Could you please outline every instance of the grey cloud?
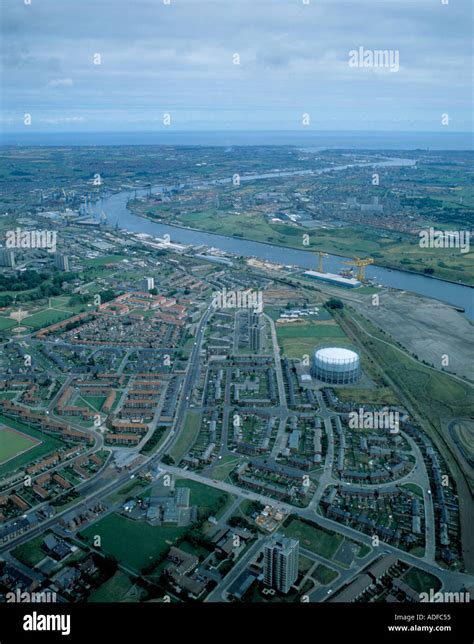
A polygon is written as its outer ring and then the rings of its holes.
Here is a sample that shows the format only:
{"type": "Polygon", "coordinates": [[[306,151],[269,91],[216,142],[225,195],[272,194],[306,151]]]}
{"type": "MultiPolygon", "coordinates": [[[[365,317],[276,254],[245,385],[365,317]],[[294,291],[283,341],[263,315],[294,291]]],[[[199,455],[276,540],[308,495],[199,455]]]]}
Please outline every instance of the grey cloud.
{"type": "Polygon", "coordinates": [[[82,115],[84,126],[126,128],[129,123],[156,121],[156,111],[171,109],[186,113],[187,122],[210,124],[230,123],[225,111],[232,108],[258,120],[262,111],[280,110],[280,120],[292,122],[294,115],[313,108],[324,122],[340,119],[340,109],[357,103],[352,118],[355,128],[362,117],[392,127],[394,123],[412,122],[415,109],[419,119],[432,123],[431,111],[444,103],[465,125],[469,122],[472,21],[471,0],[459,0],[444,6],[434,0],[312,0],[308,6],[297,0],[172,0],[168,7],[159,0],[35,0],[27,7],[18,2],[1,3],[1,23],[3,71],[1,83],[4,108],[10,114],[22,113],[26,105],[34,105],[46,120],[71,119],[82,115]],[[400,50],[400,71],[394,75],[375,70],[350,69],[347,64],[348,51],[361,45],[367,48],[400,50]],[[102,66],[92,65],[93,53],[102,53],[102,66]],[[234,51],[241,55],[241,66],[231,64],[234,51]]]}

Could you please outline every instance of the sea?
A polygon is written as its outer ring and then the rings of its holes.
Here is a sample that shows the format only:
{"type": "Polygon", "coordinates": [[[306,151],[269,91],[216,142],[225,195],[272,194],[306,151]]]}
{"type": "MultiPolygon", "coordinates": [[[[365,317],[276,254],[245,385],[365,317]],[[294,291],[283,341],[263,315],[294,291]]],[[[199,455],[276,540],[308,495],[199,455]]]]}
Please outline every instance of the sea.
{"type": "Polygon", "coordinates": [[[346,131],[313,131],[309,130],[287,131],[165,131],[161,130],[146,132],[37,132],[0,133],[0,146],[121,146],[144,145],[199,146],[296,146],[315,150],[330,149],[383,150],[420,150],[469,151],[474,149],[474,138],[472,133],[462,132],[346,131]]]}

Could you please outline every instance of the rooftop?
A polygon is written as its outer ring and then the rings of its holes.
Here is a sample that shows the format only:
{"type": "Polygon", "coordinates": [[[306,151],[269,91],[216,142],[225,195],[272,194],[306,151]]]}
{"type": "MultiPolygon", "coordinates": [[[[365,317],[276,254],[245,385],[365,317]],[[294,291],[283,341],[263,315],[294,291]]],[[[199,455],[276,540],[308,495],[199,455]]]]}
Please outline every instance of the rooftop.
{"type": "Polygon", "coordinates": [[[358,354],[354,351],[345,348],[339,347],[326,347],[317,350],[315,355],[321,358],[333,360],[342,361],[348,360],[353,361],[358,358],[358,354]]]}

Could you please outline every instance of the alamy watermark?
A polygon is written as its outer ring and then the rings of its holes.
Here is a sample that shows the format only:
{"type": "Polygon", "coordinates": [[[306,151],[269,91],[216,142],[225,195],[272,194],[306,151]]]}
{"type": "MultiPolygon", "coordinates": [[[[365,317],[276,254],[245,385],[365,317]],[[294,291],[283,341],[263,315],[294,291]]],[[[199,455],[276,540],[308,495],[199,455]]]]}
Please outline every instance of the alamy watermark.
{"type": "Polygon", "coordinates": [[[350,67],[369,68],[381,68],[388,69],[392,72],[398,72],[400,68],[400,61],[399,50],[376,50],[366,49],[361,46],[357,49],[349,51],[349,56],[348,63],[350,67]]]}
{"type": "Polygon", "coordinates": [[[225,289],[214,293],[212,303],[214,308],[227,309],[251,309],[261,313],[263,310],[263,291],[254,291],[250,289],[246,290],[229,290],[225,289]]]}
{"type": "Polygon", "coordinates": [[[43,614],[33,611],[33,614],[28,614],[23,617],[23,631],[59,631],[63,635],[69,635],[71,631],[71,616],[64,614],[43,614]]]}
{"type": "Polygon", "coordinates": [[[7,249],[45,249],[49,252],[53,253],[56,252],[57,240],[57,231],[47,230],[25,230],[18,227],[16,229],[6,231],[5,240],[6,238],[5,245],[7,249]]]}
{"type": "Polygon", "coordinates": [[[464,592],[451,592],[441,591],[435,592],[432,588],[427,592],[421,592],[419,595],[419,602],[440,603],[470,603],[470,594],[468,591],[464,592]]]}
{"type": "Polygon", "coordinates": [[[357,411],[351,411],[349,414],[349,419],[348,426],[352,429],[359,429],[378,430],[380,429],[389,430],[391,434],[399,433],[400,415],[398,411],[393,411],[385,409],[378,411],[365,411],[362,407],[357,411]]]}
{"type": "Polygon", "coordinates": [[[420,231],[419,236],[419,244],[420,248],[459,248],[462,255],[470,251],[470,232],[465,230],[459,231],[447,231],[435,230],[432,226],[428,229],[420,231]]]}
{"type": "Polygon", "coordinates": [[[57,596],[55,592],[47,590],[34,592],[22,591],[18,588],[16,590],[5,593],[4,597],[6,603],[57,603],[57,596]]]}

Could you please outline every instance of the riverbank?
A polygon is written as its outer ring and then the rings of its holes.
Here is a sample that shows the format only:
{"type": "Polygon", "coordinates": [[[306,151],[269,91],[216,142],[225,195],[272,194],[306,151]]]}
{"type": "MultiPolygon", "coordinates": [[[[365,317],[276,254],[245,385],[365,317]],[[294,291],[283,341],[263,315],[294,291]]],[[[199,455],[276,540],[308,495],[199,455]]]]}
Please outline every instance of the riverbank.
{"type": "MultiPolygon", "coordinates": [[[[265,261],[309,269],[315,269],[315,258],[313,254],[286,246],[265,242],[249,241],[243,238],[228,237],[216,232],[210,233],[187,226],[171,226],[137,214],[126,208],[130,199],[149,194],[151,189],[109,191],[93,206],[97,216],[103,211],[107,213],[110,226],[116,225],[125,230],[135,233],[159,237],[169,236],[179,244],[217,248],[224,252],[248,258],[255,257],[265,261]]],[[[411,292],[449,304],[460,309],[465,309],[464,317],[474,321],[474,300],[471,289],[459,284],[432,278],[428,279],[426,275],[378,266],[368,266],[366,272],[368,277],[373,277],[377,284],[407,292],[411,292]]],[[[326,271],[336,273],[344,267],[343,258],[349,256],[342,254],[338,256],[329,254],[323,259],[326,271]]],[[[154,191],[161,190],[161,186],[155,186],[154,191]]]]}
{"type": "MultiPolygon", "coordinates": [[[[292,246],[274,242],[267,241],[255,238],[236,235],[235,236],[224,234],[203,228],[197,228],[180,224],[157,220],[135,208],[129,202],[126,207],[134,214],[157,224],[168,226],[174,228],[211,235],[221,238],[225,238],[231,240],[240,240],[262,244],[272,247],[278,247],[290,250],[296,250],[311,254],[319,252],[327,252],[324,247],[310,249],[306,247],[299,248],[292,246]]],[[[374,269],[378,267],[386,269],[390,271],[398,271],[404,273],[423,277],[432,280],[456,285],[474,289],[474,284],[431,275],[423,272],[404,268],[389,262],[380,262],[376,259],[372,265],[374,269]]],[[[341,254],[331,250],[331,255],[345,261],[351,259],[349,256],[341,254]]],[[[463,306],[459,308],[464,310],[463,306]]]]}

